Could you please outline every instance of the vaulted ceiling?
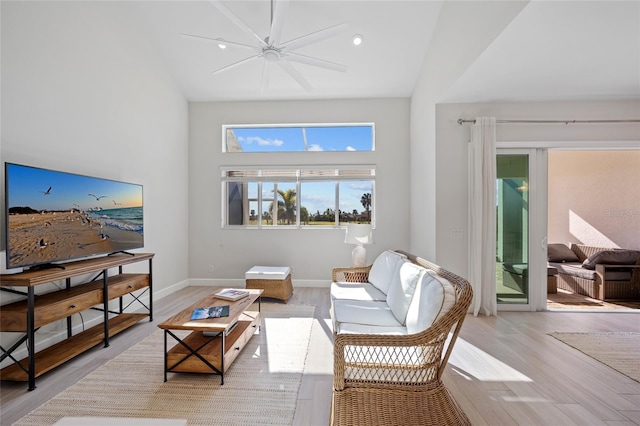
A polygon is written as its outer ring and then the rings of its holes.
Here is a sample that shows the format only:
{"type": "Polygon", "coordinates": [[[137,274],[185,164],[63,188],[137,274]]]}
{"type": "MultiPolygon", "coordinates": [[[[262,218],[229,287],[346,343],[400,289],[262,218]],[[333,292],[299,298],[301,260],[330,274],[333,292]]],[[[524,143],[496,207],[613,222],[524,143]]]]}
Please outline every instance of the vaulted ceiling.
{"type": "MultiPolygon", "coordinates": [[[[256,45],[258,40],[234,23],[209,1],[136,1],[126,3],[141,32],[146,34],[189,101],[408,97],[412,95],[432,42],[447,30],[446,23],[439,19],[446,2],[424,0],[400,1],[358,0],[354,1],[306,0],[291,0],[283,17],[282,42],[342,23],[349,23],[348,29],[336,35],[300,48],[295,52],[346,66],[346,72],[341,72],[299,63],[291,64],[312,86],[307,91],[280,67],[271,67],[268,87],[260,89],[264,59],[258,58],[215,74],[211,72],[256,54],[229,44],[223,51],[214,41],[183,36],[189,34],[256,45]],[[360,33],[365,39],[360,46],[353,46],[352,37],[360,33]]],[[[640,100],[640,1],[530,1],[514,17],[455,80],[441,98],[441,102],[543,101],[564,100],[640,100]]],[[[224,0],[222,4],[262,38],[268,37],[271,21],[271,1],[252,1],[224,0]]],[[[461,31],[457,36],[460,42],[473,42],[474,35],[461,31]]],[[[502,8],[505,2],[495,1],[491,7],[502,8]]]]}

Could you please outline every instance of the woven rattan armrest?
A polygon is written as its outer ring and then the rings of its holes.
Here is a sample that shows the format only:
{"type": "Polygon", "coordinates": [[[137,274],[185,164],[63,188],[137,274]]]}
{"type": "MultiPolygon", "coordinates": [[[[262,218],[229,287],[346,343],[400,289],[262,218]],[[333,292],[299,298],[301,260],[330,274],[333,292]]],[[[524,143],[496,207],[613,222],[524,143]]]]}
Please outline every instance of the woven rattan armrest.
{"type": "Polygon", "coordinates": [[[640,271],[640,263],[634,264],[596,264],[596,274],[601,275],[603,280],[605,279],[605,274],[607,269],[632,269],[640,271]]]}
{"type": "Polygon", "coordinates": [[[596,276],[596,281],[599,285],[606,282],[606,273],[607,269],[629,269],[632,273],[630,283],[640,291],[640,260],[634,264],[595,264],[596,276]]]}
{"type": "Polygon", "coordinates": [[[370,265],[363,267],[337,267],[332,269],[332,282],[355,282],[364,283],[368,282],[368,275],[372,265],[370,265]]]}
{"type": "MultiPolygon", "coordinates": [[[[440,378],[451,347],[447,347],[446,356],[442,356],[453,318],[445,319],[447,315],[431,327],[419,333],[406,335],[348,334],[334,334],[334,389],[342,390],[346,387],[345,372],[347,368],[353,372],[359,369],[366,371],[376,370],[385,379],[361,381],[360,386],[396,389],[426,387],[440,378]],[[398,356],[399,348],[412,348],[414,353],[422,355],[414,358],[398,356]],[[353,357],[358,356],[366,358],[366,362],[349,361],[345,359],[347,353],[353,357]],[[412,374],[412,380],[405,382],[398,375],[412,374]],[[414,375],[414,371],[423,371],[418,375],[414,375]]],[[[358,386],[358,383],[350,383],[349,386],[358,386]]],[[[458,327],[453,334],[457,337],[458,327]]]]}

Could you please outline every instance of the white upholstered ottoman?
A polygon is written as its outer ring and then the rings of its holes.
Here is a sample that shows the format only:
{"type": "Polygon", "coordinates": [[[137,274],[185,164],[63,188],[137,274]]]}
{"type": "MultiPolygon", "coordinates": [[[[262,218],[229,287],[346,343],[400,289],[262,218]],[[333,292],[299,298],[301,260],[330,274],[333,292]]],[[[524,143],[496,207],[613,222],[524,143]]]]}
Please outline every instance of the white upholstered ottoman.
{"type": "Polygon", "coordinates": [[[255,266],[245,273],[246,285],[246,289],[260,289],[264,290],[262,297],[268,297],[280,299],[286,302],[291,296],[293,292],[293,288],[291,278],[291,269],[287,267],[259,266],[255,266]]]}

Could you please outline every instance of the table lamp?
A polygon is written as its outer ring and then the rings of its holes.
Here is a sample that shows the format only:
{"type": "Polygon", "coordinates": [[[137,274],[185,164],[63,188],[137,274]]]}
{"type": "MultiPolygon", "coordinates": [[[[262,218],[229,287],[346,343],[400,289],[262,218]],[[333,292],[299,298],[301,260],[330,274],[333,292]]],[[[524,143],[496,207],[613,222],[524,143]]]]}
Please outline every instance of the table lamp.
{"type": "Polygon", "coordinates": [[[352,252],[353,267],[361,267],[366,266],[366,249],[362,246],[365,244],[369,244],[373,243],[372,228],[371,224],[347,224],[345,238],[344,242],[348,244],[355,244],[356,246],[352,252]]]}

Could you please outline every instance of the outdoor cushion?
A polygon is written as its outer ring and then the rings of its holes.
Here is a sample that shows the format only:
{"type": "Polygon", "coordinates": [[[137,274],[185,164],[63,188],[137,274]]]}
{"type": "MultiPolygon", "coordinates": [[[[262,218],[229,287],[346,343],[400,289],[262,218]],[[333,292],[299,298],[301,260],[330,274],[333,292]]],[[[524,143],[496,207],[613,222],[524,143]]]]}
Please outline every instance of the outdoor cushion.
{"type": "Polygon", "coordinates": [[[400,324],[405,325],[406,318],[408,309],[411,302],[418,282],[421,277],[425,273],[426,269],[411,262],[403,260],[395,273],[387,294],[387,303],[393,314],[400,324]]]}
{"type": "Polygon", "coordinates": [[[582,267],[589,269],[595,269],[596,264],[626,265],[634,265],[640,258],[640,251],[632,250],[613,249],[611,250],[606,250],[597,252],[590,256],[583,262],[582,267]]]}
{"type": "Polygon", "coordinates": [[[396,268],[400,262],[407,257],[396,252],[386,250],[379,255],[375,260],[369,272],[368,281],[385,294],[387,294],[396,268]]]}
{"type": "Polygon", "coordinates": [[[334,309],[335,321],[338,326],[342,323],[350,323],[379,326],[401,326],[392,313],[386,302],[372,301],[344,300],[335,300],[333,308],[334,309]]]}
{"type": "Polygon", "coordinates": [[[448,312],[454,305],[456,301],[455,289],[451,283],[446,279],[437,275],[434,270],[426,270],[419,284],[417,285],[413,299],[407,313],[406,320],[407,334],[414,334],[422,331],[428,328],[438,319],[448,312]]]}
{"type": "Polygon", "coordinates": [[[568,247],[564,244],[557,243],[547,244],[547,258],[548,262],[578,262],[579,260],[578,256],[568,247]]]}
{"type": "Polygon", "coordinates": [[[504,263],[502,266],[504,270],[510,273],[520,275],[527,276],[528,272],[528,264],[526,263],[504,263]]]}
{"type": "MultiPolygon", "coordinates": [[[[556,268],[560,274],[564,274],[589,280],[596,280],[596,271],[594,270],[584,268],[581,263],[549,263],[549,266],[556,268]]],[[[608,281],[628,281],[632,279],[632,274],[630,271],[618,270],[611,270],[607,269],[605,279],[608,281]]]]}
{"type": "Polygon", "coordinates": [[[386,301],[386,295],[370,283],[336,282],[332,282],[330,292],[332,299],[366,300],[373,301],[386,301]]]}

